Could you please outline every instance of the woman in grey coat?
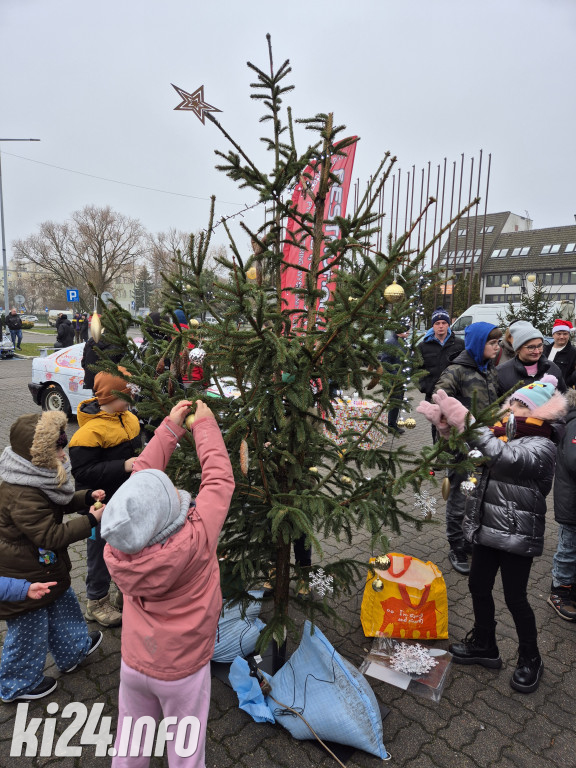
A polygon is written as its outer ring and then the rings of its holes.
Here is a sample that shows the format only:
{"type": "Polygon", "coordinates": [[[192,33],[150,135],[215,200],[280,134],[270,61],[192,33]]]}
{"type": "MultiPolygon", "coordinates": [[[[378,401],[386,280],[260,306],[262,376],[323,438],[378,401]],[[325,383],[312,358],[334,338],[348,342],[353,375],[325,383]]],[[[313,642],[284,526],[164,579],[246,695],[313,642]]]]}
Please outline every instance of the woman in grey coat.
{"type": "MultiPolygon", "coordinates": [[[[505,406],[514,416],[517,430],[509,441],[506,435],[507,415],[492,428],[482,427],[467,439],[471,447],[480,451],[484,457],[476,487],[468,498],[463,527],[465,537],[473,546],[469,583],[474,612],[474,626],[462,643],[453,643],[450,647],[455,663],[480,665],[500,669],[502,662],[496,642],[493,590],[497,573],[500,569],[506,604],[514,620],[519,642],[518,664],[511,680],[512,688],[527,694],[537,689],[543,666],[537,643],[536,621],[527,597],[527,586],[533,558],[543,552],[546,506],[545,498],[551,489],[554,475],[557,442],[560,436],[558,422],[568,410],[566,400],[556,389],[557,380],[551,375],[516,391],[505,406]]],[[[461,403],[441,392],[433,397],[434,405],[424,402],[417,409],[437,425],[440,433],[449,434],[451,425],[463,433],[469,413],[461,403]]]]}

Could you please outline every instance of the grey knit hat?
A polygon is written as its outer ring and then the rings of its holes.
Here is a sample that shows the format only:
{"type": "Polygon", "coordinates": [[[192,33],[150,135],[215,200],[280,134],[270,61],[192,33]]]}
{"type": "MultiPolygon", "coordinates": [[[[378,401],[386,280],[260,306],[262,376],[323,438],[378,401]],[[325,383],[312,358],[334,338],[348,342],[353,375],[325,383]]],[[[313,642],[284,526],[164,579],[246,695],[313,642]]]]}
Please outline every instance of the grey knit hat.
{"type": "Polygon", "coordinates": [[[543,339],[543,334],[528,321],[516,321],[510,329],[513,339],[513,348],[516,353],[524,344],[533,339],[543,339]]]}
{"type": "Polygon", "coordinates": [[[134,554],[151,545],[162,542],[178,531],[184,524],[190,507],[191,495],[185,491],[176,489],[170,479],[164,472],[154,469],[146,469],[134,473],[114,494],[111,500],[106,506],[101,522],[101,535],[112,547],[127,554],[134,554]]]}

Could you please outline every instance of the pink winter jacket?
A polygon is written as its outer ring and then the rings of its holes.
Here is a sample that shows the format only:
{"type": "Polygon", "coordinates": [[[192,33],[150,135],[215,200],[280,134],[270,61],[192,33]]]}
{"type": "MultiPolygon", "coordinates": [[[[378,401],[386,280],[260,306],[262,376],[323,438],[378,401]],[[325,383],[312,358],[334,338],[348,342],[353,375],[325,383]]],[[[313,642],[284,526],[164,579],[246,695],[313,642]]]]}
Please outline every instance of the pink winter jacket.
{"type": "MultiPolygon", "coordinates": [[[[219,568],[216,552],[218,537],[226,517],[234,488],[232,468],[216,419],[205,417],[193,423],[193,434],[202,470],[202,477],[199,492],[183,527],[164,542],[150,546],[133,555],[123,553],[106,544],[104,557],[112,577],[124,595],[123,621],[121,647],[122,658],[128,666],[151,677],[163,680],[177,680],[195,673],[209,661],[213,655],[218,621],[222,603],[219,568]]],[[[166,418],[156,430],[154,436],[134,463],[134,471],[153,468],[164,470],[177,442],[186,431],[166,418]]]]}

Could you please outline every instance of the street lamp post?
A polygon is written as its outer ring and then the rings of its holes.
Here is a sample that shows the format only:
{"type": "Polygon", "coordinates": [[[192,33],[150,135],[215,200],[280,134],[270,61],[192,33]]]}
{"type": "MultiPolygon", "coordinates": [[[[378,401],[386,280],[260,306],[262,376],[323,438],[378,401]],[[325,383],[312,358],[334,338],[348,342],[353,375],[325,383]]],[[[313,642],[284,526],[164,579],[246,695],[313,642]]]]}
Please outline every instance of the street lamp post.
{"type": "MultiPolygon", "coordinates": [[[[8,313],[9,296],[8,295],[8,278],[7,259],[4,220],[3,198],[2,185],[1,158],[1,151],[0,153],[0,228],[2,248],[3,278],[4,276],[4,315],[8,313]]],[[[7,141],[40,141],[40,139],[14,139],[0,138],[0,142],[7,141]]]]}
{"type": "Polygon", "coordinates": [[[510,288],[510,284],[508,283],[503,283],[502,282],[501,287],[504,291],[505,296],[505,300],[506,302],[507,293],[507,289],[510,288]]]}
{"type": "Polygon", "coordinates": [[[526,295],[527,291],[526,282],[533,284],[536,280],[536,275],[533,273],[524,274],[524,273],[520,275],[516,274],[510,278],[510,283],[514,285],[521,285],[521,293],[526,295]]]}

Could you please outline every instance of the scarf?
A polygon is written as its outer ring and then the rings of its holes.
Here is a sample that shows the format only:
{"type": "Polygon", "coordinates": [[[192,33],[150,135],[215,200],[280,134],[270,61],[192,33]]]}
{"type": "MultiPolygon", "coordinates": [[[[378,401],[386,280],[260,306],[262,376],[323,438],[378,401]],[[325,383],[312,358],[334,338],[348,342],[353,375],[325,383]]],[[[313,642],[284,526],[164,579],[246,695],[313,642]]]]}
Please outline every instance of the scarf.
{"type": "MultiPolygon", "coordinates": [[[[516,416],[516,431],[515,438],[530,436],[542,436],[551,439],[552,431],[552,427],[549,423],[537,418],[516,416]]],[[[497,422],[491,429],[494,435],[504,442],[508,441],[506,434],[506,424],[508,420],[508,415],[501,420],[497,422]]]]}
{"type": "Polygon", "coordinates": [[[66,474],[66,480],[62,485],[58,485],[58,479],[56,470],[39,467],[33,464],[14,452],[10,447],[6,447],[0,458],[0,480],[11,484],[34,487],[44,492],[52,502],[62,505],[68,504],[72,500],[75,490],[75,484],[71,472],[71,464],[68,458],[63,464],[66,474]]]}

